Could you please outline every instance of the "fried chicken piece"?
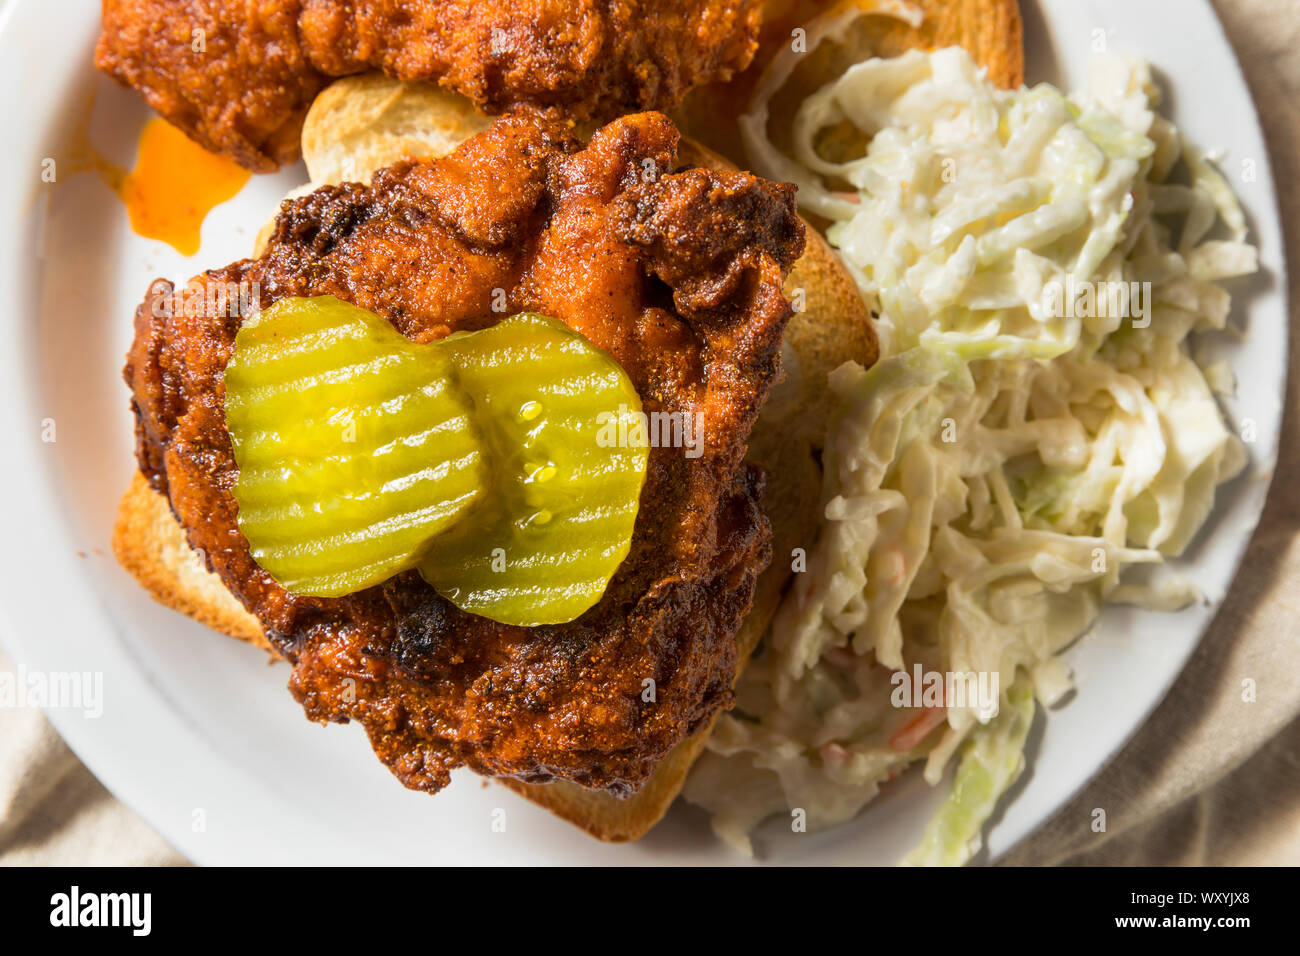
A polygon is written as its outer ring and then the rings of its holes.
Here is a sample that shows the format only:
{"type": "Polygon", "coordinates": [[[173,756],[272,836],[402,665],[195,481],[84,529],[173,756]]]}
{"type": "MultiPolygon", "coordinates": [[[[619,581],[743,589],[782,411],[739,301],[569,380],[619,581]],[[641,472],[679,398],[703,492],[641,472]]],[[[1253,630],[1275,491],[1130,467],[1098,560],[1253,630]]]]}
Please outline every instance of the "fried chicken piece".
{"type": "Polygon", "coordinates": [[[778,370],[781,338],[792,309],[781,293],[783,275],[803,251],[803,226],[794,211],[794,189],[745,174],[676,168],[677,131],[663,114],[625,116],[599,131],[584,149],[563,126],[528,115],[508,115],[440,161],[398,164],[375,175],[372,185],[330,186],[284,204],[265,254],[197,277],[186,290],[156,282],[136,315],[136,335],[124,375],[133,392],[140,469],[167,496],[192,545],[261,623],[293,668],[289,688],[314,721],[362,722],[379,757],[407,787],[436,792],[456,766],[532,782],[562,778],[625,796],[639,788],[668,751],[730,704],[736,660],[735,635],[770,556],[770,528],[760,506],[762,476],[743,462],[749,429],[778,370]],[[225,295],[241,283],[257,283],[263,308],[280,297],[330,294],[383,315],[412,340],[424,342],[493,324],[493,290],[505,290],[509,313],[533,309],[565,322],[617,358],[636,386],[646,412],[704,413],[706,438],[700,458],[669,447],[652,448],[631,550],[599,603],[573,623],[529,628],[505,625],[459,611],[412,572],[343,599],[289,595],[255,564],[236,522],[236,468],[224,418],[223,374],[241,319],[228,317],[225,295]],[[655,681],[655,701],[643,700],[644,680],[655,681]]]}
{"type": "Polygon", "coordinates": [[[103,0],[102,33],[96,50],[96,66],[142,94],[152,107],[208,149],[226,154],[254,171],[269,171],[298,157],[298,135],[311,101],[330,78],[377,69],[403,80],[434,80],[496,114],[521,103],[555,109],[569,120],[607,119],[636,110],[673,108],[693,85],[727,78],[748,64],[756,48],[762,0],[492,0],[103,0]]]}

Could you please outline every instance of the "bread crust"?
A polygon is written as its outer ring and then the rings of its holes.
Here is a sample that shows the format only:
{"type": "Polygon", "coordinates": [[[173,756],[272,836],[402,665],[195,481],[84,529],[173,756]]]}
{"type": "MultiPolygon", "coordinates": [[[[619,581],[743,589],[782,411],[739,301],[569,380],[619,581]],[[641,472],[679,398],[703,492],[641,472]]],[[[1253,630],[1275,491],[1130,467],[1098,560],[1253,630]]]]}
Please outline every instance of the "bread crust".
{"type": "Polygon", "coordinates": [[[199,555],[190,547],[164,496],[153,490],[137,470],[120,502],[112,538],[112,547],[117,560],[158,602],[222,633],[253,645],[277,656],[257,619],[238,602],[216,575],[204,567],[199,555]]]}

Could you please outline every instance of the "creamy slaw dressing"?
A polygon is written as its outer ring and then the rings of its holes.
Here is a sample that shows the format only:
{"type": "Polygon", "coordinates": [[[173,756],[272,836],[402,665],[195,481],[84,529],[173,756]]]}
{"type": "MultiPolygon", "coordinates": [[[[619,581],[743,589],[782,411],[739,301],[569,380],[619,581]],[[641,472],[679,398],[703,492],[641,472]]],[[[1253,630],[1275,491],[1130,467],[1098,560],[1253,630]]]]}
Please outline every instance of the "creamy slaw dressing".
{"type": "Polygon", "coordinates": [[[737,710],[721,717],[685,793],[711,811],[718,835],[749,852],[749,832],[767,816],[801,808],[811,829],[835,825],[855,815],[887,781],[918,760],[935,786],[956,757],[954,788],[908,862],[957,865],[978,851],[982,826],[1018,775],[1035,701],[1050,707],[1073,686],[1061,652],[1092,625],[1106,602],[1128,602],[1174,610],[1198,598],[1194,586],[1177,576],[1133,574],[1182,552],[1213,507],[1215,488],[1245,466],[1244,447],[1224,422],[1215,394],[1232,386],[1223,366],[1205,370],[1191,357],[1189,335],[1226,327],[1231,301],[1219,281],[1256,270],[1243,214],[1226,180],[1155,111],[1160,98],[1145,63],[1098,56],[1086,95],[1069,99],[1048,85],[1006,92],[990,83],[964,50],[954,48],[860,63],[807,99],[793,118],[794,157],[781,155],[766,137],[768,83],[742,129],[757,172],[798,182],[803,207],[833,221],[827,233],[865,294],[879,303],[882,359],[869,371],[847,362],[830,379],[841,406],[828,427],[824,457],[824,522],[759,654],[737,683],[737,710]],[[922,708],[891,706],[897,676],[919,664],[929,672],[997,675],[1002,707],[992,719],[969,701],[922,708]],[[870,139],[862,157],[834,163],[818,152],[819,134],[846,121],[870,139]]]}

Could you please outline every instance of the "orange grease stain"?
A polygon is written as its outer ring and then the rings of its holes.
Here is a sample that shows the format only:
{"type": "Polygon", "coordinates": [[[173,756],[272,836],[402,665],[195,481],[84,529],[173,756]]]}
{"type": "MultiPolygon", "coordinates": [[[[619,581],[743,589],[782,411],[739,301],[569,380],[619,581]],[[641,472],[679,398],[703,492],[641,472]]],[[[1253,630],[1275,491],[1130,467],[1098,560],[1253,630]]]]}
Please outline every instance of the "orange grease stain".
{"type": "Polygon", "coordinates": [[[201,223],[212,208],[236,195],[248,180],[251,174],[228,158],[209,153],[161,118],[152,118],[146,124],[140,138],[136,166],[120,183],[116,190],[127,207],[133,229],[137,234],[166,242],[183,255],[193,255],[200,248],[201,223]]]}

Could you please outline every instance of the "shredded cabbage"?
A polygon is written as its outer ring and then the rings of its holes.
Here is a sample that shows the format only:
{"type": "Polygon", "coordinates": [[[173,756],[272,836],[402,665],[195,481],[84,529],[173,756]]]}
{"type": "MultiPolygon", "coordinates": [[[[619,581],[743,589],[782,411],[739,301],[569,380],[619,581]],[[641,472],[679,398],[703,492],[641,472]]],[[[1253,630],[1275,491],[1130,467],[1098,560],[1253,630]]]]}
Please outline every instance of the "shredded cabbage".
{"type": "Polygon", "coordinates": [[[1216,487],[1245,466],[1244,448],[1225,423],[1206,373],[1190,355],[1189,335],[1225,327],[1231,303],[1219,281],[1257,268],[1241,208],[1224,178],[1155,111],[1159,100],[1145,63],[1100,57],[1085,97],[1069,98],[1047,85],[1011,92],[995,88],[962,49],[861,62],[803,102],[793,120],[795,157],[777,156],[766,136],[766,99],[780,84],[767,78],[744,130],[758,172],[798,181],[810,209],[834,221],[827,234],[863,290],[879,302],[882,360],[868,370],[846,363],[830,379],[841,406],[829,425],[823,454],[825,519],[763,646],[737,685],[737,710],[721,717],[685,793],[712,812],[717,833],[745,851],[752,828],[770,815],[802,808],[810,829],[846,821],[906,766],[924,760],[926,781],[938,785],[953,754],[963,750],[953,791],[909,862],[961,864],[978,850],[983,825],[1016,777],[1035,699],[1050,707],[1073,686],[1061,652],[1094,624],[1104,603],[1120,601],[1173,610],[1198,598],[1195,588],[1178,576],[1131,573],[1182,552],[1211,511],[1216,487]],[[997,677],[1000,712],[994,717],[970,701],[894,707],[890,685],[919,665],[924,672],[997,677]],[[817,133],[847,120],[871,137],[864,156],[832,163],[817,153],[817,133]],[[851,183],[855,194],[834,193],[829,182],[851,183]]]}
{"type": "Polygon", "coordinates": [[[999,798],[1018,778],[1024,766],[1023,749],[1034,715],[1034,695],[1030,682],[1022,680],[1008,691],[1008,705],[991,724],[976,729],[965,744],[952,789],[941,808],[930,821],[920,844],[905,860],[905,864],[923,866],[964,864],[979,849],[981,827],[994,811],[999,798]]]}

